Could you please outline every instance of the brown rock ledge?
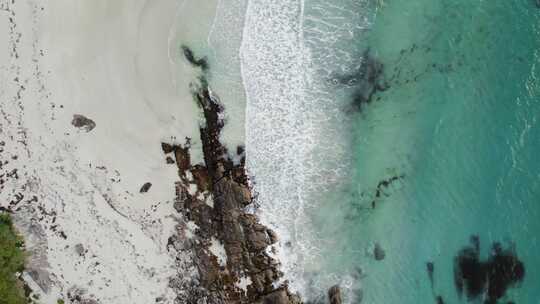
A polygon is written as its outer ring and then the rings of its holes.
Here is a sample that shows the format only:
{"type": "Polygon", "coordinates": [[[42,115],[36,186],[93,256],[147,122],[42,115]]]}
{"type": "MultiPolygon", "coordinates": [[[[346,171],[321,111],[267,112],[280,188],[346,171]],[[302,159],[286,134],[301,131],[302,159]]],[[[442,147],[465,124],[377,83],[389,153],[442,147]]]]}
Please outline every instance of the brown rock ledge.
{"type": "MultiPolygon", "coordinates": [[[[239,154],[241,161],[235,164],[226,149],[219,141],[220,132],[224,125],[222,118],[223,108],[216,96],[213,95],[203,79],[201,87],[193,94],[204,114],[205,124],[200,129],[205,164],[192,164],[190,157],[190,139],[183,145],[162,144],[163,152],[174,154],[179,171],[180,182],[176,184],[177,198],[174,208],[182,214],[186,221],[178,227],[178,235],[169,239],[169,246],[180,252],[193,252],[190,256],[197,270],[196,277],[189,282],[184,279],[173,280],[171,285],[179,289],[183,289],[183,295],[177,299],[179,303],[230,303],[301,304],[301,299],[289,291],[286,283],[277,284],[282,274],[278,269],[278,262],[266,253],[267,247],[277,241],[275,233],[260,223],[257,216],[244,210],[252,203],[253,198],[244,166],[245,162],[244,156],[239,154]]],[[[243,148],[239,147],[235,153],[243,154],[243,148]]]]}

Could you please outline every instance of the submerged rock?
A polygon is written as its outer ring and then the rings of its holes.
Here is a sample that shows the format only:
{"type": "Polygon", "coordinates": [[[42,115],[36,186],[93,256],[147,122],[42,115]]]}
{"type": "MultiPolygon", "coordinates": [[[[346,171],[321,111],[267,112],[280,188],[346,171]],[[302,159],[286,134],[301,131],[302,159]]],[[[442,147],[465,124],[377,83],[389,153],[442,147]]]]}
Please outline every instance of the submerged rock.
{"type": "Polygon", "coordinates": [[[434,280],[434,263],[432,262],[427,262],[426,265],[428,276],[432,288],[433,290],[434,280]]]}
{"type": "Polygon", "coordinates": [[[183,52],[184,56],[188,62],[192,64],[193,66],[200,67],[203,71],[208,69],[208,63],[206,59],[207,58],[196,58],[192,50],[188,47],[182,44],[181,48],[183,52]]]}
{"type": "Polygon", "coordinates": [[[485,261],[480,260],[480,245],[478,237],[474,236],[471,239],[471,245],[462,249],[455,258],[454,263],[454,279],[456,288],[460,297],[464,290],[469,300],[471,300],[481,297],[486,298],[485,303],[490,304],[495,304],[500,299],[505,296],[507,289],[522,281],[525,275],[525,266],[518,258],[514,248],[503,249],[500,243],[494,243],[488,259],[485,261]]]}
{"type": "Polygon", "coordinates": [[[384,259],[386,255],[386,254],[384,250],[380,245],[379,243],[375,243],[374,250],[374,252],[373,252],[375,260],[380,261],[384,259]]]}

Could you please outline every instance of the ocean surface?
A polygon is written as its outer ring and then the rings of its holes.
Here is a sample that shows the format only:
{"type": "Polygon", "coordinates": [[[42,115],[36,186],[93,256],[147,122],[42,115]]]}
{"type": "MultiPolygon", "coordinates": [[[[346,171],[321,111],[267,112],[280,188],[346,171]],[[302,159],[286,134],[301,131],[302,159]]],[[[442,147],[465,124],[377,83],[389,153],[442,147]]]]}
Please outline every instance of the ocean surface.
{"type": "Polygon", "coordinates": [[[211,67],[210,83],[227,108],[227,121],[234,125],[223,137],[234,144],[245,141],[248,165],[263,222],[277,231],[281,238],[276,253],[291,287],[313,303],[325,302],[327,289],[337,283],[343,288],[345,303],[540,303],[540,122],[540,9],[533,0],[482,1],[478,0],[335,0],[225,1],[217,1],[215,17],[206,43],[211,67]],[[468,265],[485,279],[467,277],[468,265]],[[481,287],[474,289],[470,283],[477,279],[481,287]]]}

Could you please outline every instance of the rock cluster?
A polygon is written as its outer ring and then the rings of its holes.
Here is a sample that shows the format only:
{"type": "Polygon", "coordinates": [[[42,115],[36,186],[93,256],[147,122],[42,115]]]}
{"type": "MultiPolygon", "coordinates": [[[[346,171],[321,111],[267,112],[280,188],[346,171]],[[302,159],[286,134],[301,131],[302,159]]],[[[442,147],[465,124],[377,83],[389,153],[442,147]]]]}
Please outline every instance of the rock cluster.
{"type": "MultiPolygon", "coordinates": [[[[286,284],[277,284],[282,275],[278,268],[278,262],[267,254],[267,247],[278,241],[276,234],[260,223],[256,215],[246,211],[246,207],[252,204],[253,198],[244,166],[244,157],[240,155],[241,162],[234,163],[227,150],[219,141],[220,132],[223,127],[222,114],[223,109],[217,98],[213,96],[207,86],[203,85],[194,95],[204,114],[205,124],[200,129],[205,164],[192,164],[190,157],[190,139],[183,145],[162,144],[163,153],[173,154],[178,167],[180,180],[177,184],[177,199],[174,208],[182,214],[186,221],[179,228],[179,235],[170,239],[169,243],[176,251],[192,252],[191,258],[197,270],[196,279],[182,284],[176,281],[188,294],[181,300],[185,303],[245,303],[286,304],[301,303],[300,299],[289,292],[286,284]]],[[[236,152],[243,153],[243,149],[239,147],[236,152]]]]}

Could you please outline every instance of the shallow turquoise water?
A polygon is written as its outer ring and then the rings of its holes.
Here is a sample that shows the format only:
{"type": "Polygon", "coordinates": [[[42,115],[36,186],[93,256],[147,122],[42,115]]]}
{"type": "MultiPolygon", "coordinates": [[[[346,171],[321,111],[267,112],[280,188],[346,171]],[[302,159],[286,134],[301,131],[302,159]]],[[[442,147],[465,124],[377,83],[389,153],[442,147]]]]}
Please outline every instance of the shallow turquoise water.
{"type": "MultiPolygon", "coordinates": [[[[538,236],[540,229],[540,76],[537,66],[540,60],[540,11],[532,1],[487,1],[455,0],[405,1],[390,0],[374,3],[368,8],[377,12],[370,28],[353,47],[356,55],[359,44],[384,64],[384,76],[391,88],[375,95],[372,102],[360,111],[352,111],[343,105],[350,123],[353,163],[350,182],[324,196],[324,204],[312,214],[323,248],[320,263],[324,273],[312,274],[314,286],[325,273],[349,275],[358,279],[346,295],[351,302],[374,303],[436,303],[435,296],[440,295],[446,303],[467,303],[467,296],[459,299],[454,282],[454,258],[463,247],[468,245],[471,234],[480,237],[481,257],[486,258],[493,242],[501,242],[503,247],[514,246],[518,258],[525,264],[526,274],[522,283],[510,288],[499,303],[540,303],[540,252],[538,236]],[[377,184],[394,176],[401,177],[381,189],[382,195],[376,199],[377,184]],[[385,251],[384,259],[377,261],[372,254],[375,242],[385,251]],[[434,283],[432,288],[426,267],[426,262],[434,262],[434,283]]],[[[471,303],[484,303],[481,295],[471,303]]],[[[339,96],[349,91],[344,89],[335,92],[339,96]]]]}

